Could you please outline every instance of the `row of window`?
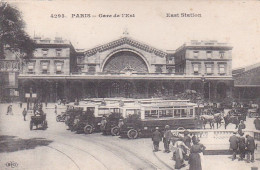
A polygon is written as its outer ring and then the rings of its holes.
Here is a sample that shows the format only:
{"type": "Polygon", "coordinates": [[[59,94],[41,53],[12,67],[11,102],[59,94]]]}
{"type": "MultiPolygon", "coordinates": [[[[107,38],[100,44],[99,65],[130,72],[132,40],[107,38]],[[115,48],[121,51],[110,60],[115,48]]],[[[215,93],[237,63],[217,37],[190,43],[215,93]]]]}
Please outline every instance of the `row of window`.
{"type": "Polygon", "coordinates": [[[145,119],[156,118],[168,118],[172,117],[177,118],[194,117],[193,113],[193,109],[170,109],[168,110],[146,110],[145,113],[145,119]]]}
{"type": "MultiPolygon", "coordinates": [[[[42,52],[43,56],[47,56],[49,51],[49,49],[42,49],[42,52]]],[[[62,53],[62,49],[56,49],[56,56],[60,57],[62,53]]]]}
{"type": "MultiPolygon", "coordinates": [[[[205,73],[208,74],[213,74],[213,69],[214,65],[212,64],[206,64],[205,67],[205,73]]],[[[226,73],[225,64],[219,64],[218,67],[219,70],[218,71],[219,74],[224,74],[226,73]]],[[[199,74],[200,70],[200,64],[193,64],[193,70],[194,74],[199,74]]]]}
{"type": "MultiPolygon", "coordinates": [[[[206,57],[208,58],[212,58],[213,56],[213,52],[211,51],[206,51],[206,57]]],[[[194,58],[198,58],[199,56],[199,51],[193,51],[193,54],[194,58]]],[[[224,58],[225,54],[225,52],[223,51],[219,51],[219,56],[220,58],[224,58]]]]}
{"type": "MultiPolygon", "coordinates": [[[[41,67],[42,74],[46,74],[48,73],[48,69],[49,65],[48,63],[43,63],[42,62],[41,67]]],[[[61,74],[62,72],[63,63],[56,63],[56,70],[55,70],[57,74],[61,74]]],[[[28,65],[28,73],[34,73],[34,64],[32,63],[28,65]]]]}

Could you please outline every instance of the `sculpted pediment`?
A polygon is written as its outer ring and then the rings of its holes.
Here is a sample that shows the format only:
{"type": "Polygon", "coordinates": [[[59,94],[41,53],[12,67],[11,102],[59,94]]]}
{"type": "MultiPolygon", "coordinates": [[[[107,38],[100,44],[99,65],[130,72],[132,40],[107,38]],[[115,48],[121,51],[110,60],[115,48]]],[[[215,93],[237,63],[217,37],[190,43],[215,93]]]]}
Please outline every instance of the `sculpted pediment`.
{"type": "Polygon", "coordinates": [[[94,55],[99,52],[99,53],[115,48],[126,44],[135,48],[137,48],[144,51],[151,53],[153,53],[157,56],[164,57],[168,54],[167,53],[163,51],[150,46],[132,39],[133,38],[126,37],[124,37],[119,39],[108,43],[94,48],[88,50],[83,53],[87,56],[91,56],[94,55]]]}

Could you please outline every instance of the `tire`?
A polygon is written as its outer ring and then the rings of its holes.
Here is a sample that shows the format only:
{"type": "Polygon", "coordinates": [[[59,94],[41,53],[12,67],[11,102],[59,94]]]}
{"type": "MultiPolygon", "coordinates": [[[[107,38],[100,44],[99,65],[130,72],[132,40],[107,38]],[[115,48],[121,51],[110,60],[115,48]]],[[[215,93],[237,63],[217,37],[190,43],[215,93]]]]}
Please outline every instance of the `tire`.
{"type": "Polygon", "coordinates": [[[30,130],[34,129],[33,128],[33,123],[34,122],[30,121],[30,130]]]}
{"type": "Polygon", "coordinates": [[[84,133],[87,134],[91,134],[93,131],[93,126],[91,125],[86,125],[84,128],[84,133]]]}
{"type": "Polygon", "coordinates": [[[116,126],[112,128],[111,131],[112,136],[118,136],[119,134],[119,128],[120,127],[116,126]]]}
{"type": "Polygon", "coordinates": [[[133,129],[130,129],[127,133],[128,138],[131,139],[136,139],[138,137],[138,133],[137,130],[133,129]]]}

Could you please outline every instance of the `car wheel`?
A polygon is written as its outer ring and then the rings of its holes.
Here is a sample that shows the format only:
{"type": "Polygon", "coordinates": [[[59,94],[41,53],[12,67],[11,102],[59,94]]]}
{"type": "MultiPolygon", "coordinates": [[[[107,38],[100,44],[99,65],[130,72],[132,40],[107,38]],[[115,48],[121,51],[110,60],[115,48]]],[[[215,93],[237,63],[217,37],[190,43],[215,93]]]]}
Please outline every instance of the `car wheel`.
{"type": "Polygon", "coordinates": [[[127,133],[128,138],[131,139],[136,139],[138,137],[138,133],[137,130],[133,129],[130,129],[127,133]]]}
{"type": "Polygon", "coordinates": [[[93,127],[90,125],[86,125],[84,128],[84,133],[87,134],[91,134],[93,131],[93,127]]]}
{"type": "Polygon", "coordinates": [[[111,134],[114,136],[118,136],[119,134],[119,127],[117,126],[113,127],[111,130],[111,134]]]}

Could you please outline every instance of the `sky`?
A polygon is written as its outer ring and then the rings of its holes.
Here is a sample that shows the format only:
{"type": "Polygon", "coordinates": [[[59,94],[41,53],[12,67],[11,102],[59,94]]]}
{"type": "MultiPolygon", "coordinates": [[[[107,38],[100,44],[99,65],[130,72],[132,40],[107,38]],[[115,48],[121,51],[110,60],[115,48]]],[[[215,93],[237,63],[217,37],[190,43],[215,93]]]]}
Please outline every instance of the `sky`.
{"type": "Polygon", "coordinates": [[[125,29],[133,39],[162,50],[175,50],[183,44],[191,40],[214,40],[231,44],[233,48],[232,54],[233,60],[232,64],[233,68],[237,68],[259,63],[260,61],[260,1],[183,1],[146,1],[131,0],[120,1],[116,0],[102,1],[104,0],[92,1],[85,0],[71,1],[12,1],[12,4],[16,6],[22,13],[23,18],[26,23],[26,30],[31,36],[38,35],[51,38],[58,36],[71,41],[75,48],[84,49],[89,49],[94,47],[117,39],[123,36],[125,29]],[[201,17],[166,17],[167,13],[174,14],[188,13],[201,14],[201,17]],[[99,14],[105,15],[126,14],[134,15],[134,17],[104,17],[100,18],[99,14]],[[73,18],[71,14],[91,14],[90,18],[73,18]],[[50,14],[64,14],[65,18],[52,18],[50,14]]]}

